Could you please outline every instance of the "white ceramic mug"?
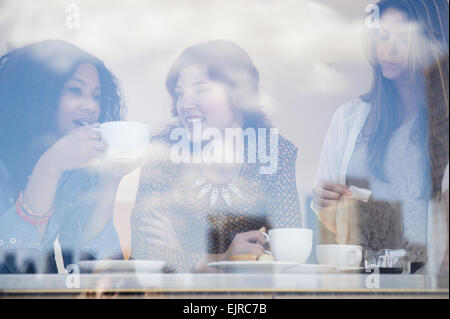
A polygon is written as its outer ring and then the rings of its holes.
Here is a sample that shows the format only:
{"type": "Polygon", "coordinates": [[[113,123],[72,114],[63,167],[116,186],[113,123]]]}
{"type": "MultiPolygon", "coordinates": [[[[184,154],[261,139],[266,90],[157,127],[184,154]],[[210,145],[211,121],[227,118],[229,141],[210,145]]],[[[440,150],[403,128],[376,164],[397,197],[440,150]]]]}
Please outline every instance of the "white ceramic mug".
{"type": "Polygon", "coordinates": [[[348,245],[329,244],[325,245],[316,245],[316,257],[319,264],[339,266],[348,267],[356,267],[360,266],[363,255],[363,247],[356,245],[348,245]]]}
{"type": "Polygon", "coordinates": [[[300,263],[304,263],[310,255],[312,248],[312,242],[313,232],[311,229],[303,228],[279,228],[269,230],[268,234],[264,233],[266,238],[270,245],[270,250],[272,254],[277,261],[291,261],[300,263]]]}
{"type": "Polygon", "coordinates": [[[100,132],[102,139],[108,146],[107,153],[106,151],[107,156],[116,161],[123,162],[128,162],[137,160],[145,154],[150,140],[150,126],[147,124],[139,122],[123,121],[113,121],[100,124],[98,131],[100,132]]]}

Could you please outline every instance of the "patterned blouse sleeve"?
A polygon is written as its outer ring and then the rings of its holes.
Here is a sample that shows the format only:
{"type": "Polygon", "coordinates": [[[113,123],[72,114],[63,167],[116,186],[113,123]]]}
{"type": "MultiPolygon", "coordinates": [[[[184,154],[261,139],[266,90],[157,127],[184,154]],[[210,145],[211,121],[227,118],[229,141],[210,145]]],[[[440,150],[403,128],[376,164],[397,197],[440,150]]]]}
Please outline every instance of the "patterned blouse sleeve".
{"type": "Polygon", "coordinates": [[[131,235],[132,245],[131,250],[132,258],[138,260],[161,260],[166,262],[165,272],[187,272],[192,271],[195,265],[204,255],[199,253],[188,253],[160,246],[152,246],[148,243],[146,233],[139,229],[143,224],[142,218],[146,217],[152,218],[155,211],[163,212],[167,213],[170,205],[170,194],[172,181],[175,173],[170,161],[150,161],[142,168],[135,205],[131,215],[131,235]]]}
{"type": "Polygon", "coordinates": [[[281,136],[279,136],[278,170],[268,178],[270,187],[268,192],[269,196],[268,215],[268,220],[271,228],[289,228],[302,227],[300,204],[297,188],[295,167],[297,156],[297,147],[289,141],[281,136]]]}

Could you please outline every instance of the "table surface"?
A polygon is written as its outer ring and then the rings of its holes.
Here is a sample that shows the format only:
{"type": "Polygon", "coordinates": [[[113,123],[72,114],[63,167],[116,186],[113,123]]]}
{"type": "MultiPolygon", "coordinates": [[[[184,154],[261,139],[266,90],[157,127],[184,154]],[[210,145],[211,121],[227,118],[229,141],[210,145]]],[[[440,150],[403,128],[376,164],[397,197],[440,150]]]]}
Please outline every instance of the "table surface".
{"type": "Polygon", "coordinates": [[[256,274],[228,274],[224,273],[194,274],[104,273],[106,274],[74,274],[66,275],[46,274],[0,275],[0,297],[26,296],[31,297],[59,296],[72,297],[78,295],[110,293],[126,296],[141,296],[168,297],[187,296],[234,297],[238,296],[247,297],[255,296],[272,298],[283,297],[354,297],[373,298],[386,297],[449,298],[449,276],[414,275],[408,274],[256,274]]]}

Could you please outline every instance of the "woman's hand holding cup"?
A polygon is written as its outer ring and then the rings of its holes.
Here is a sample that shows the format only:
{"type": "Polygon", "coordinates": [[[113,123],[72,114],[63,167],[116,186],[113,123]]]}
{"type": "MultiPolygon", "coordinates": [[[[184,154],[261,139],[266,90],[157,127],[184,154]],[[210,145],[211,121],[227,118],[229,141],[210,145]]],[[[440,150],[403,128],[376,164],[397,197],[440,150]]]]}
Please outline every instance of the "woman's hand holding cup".
{"type": "Polygon", "coordinates": [[[48,167],[52,169],[55,174],[60,175],[66,171],[83,168],[97,164],[104,155],[107,148],[107,146],[101,139],[100,132],[93,130],[100,125],[97,123],[89,125],[86,125],[75,129],[58,140],[42,155],[41,159],[48,167]]]}
{"type": "Polygon", "coordinates": [[[230,260],[231,257],[235,255],[252,255],[259,256],[267,253],[264,247],[266,243],[266,238],[264,234],[266,228],[261,228],[263,229],[239,233],[234,237],[232,242],[229,247],[226,251],[223,257],[224,260],[230,260]]]}

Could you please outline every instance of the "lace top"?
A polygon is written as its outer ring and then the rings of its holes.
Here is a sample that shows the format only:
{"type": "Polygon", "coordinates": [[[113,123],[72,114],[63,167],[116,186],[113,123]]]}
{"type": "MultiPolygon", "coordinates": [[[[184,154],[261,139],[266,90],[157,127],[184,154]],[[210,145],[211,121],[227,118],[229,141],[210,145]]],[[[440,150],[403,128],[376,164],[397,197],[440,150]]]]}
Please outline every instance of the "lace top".
{"type": "Polygon", "coordinates": [[[426,261],[426,250],[428,203],[430,191],[429,163],[427,159],[427,148],[416,143],[410,138],[411,129],[414,121],[410,120],[395,131],[386,150],[385,163],[384,169],[387,182],[381,180],[368,169],[367,150],[368,138],[360,134],[350,160],[347,175],[347,186],[353,185],[373,190],[372,197],[368,203],[360,203],[360,217],[361,245],[375,250],[384,249],[398,249],[402,248],[408,251],[411,259],[415,261],[426,261]]]}
{"type": "MultiPolygon", "coordinates": [[[[167,264],[166,271],[191,271],[196,263],[206,254],[217,254],[224,253],[237,233],[260,229],[263,225],[267,228],[301,227],[300,207],[295,178],[295,167],[297,148],[283,137],[279,136],[278,149],[278,168],[276,173],[269,175],[259,174],[260,163],[243,163],[232,180],[222,185],[214,185],[204,178],[198,169],[198,164],[175,164],[167,157],[149,161],[142,169],[135,207],[131,217],[132,247],[132,259],[141,259],[164,260],[167,264]],[[169,249],[165,247],[150,247],[146,241],[146,234],[138,229],[142,224],[141,217],[151,217],[154,211],[164,212],[171,221],[182,247],[182,252],[169,249]]],[[[160,154],[169,154],[167,141],[158,141],[158,145],[162,146],[160,154]]],[[[159,147],[154,145],[154,150],[159,147]]]]}

